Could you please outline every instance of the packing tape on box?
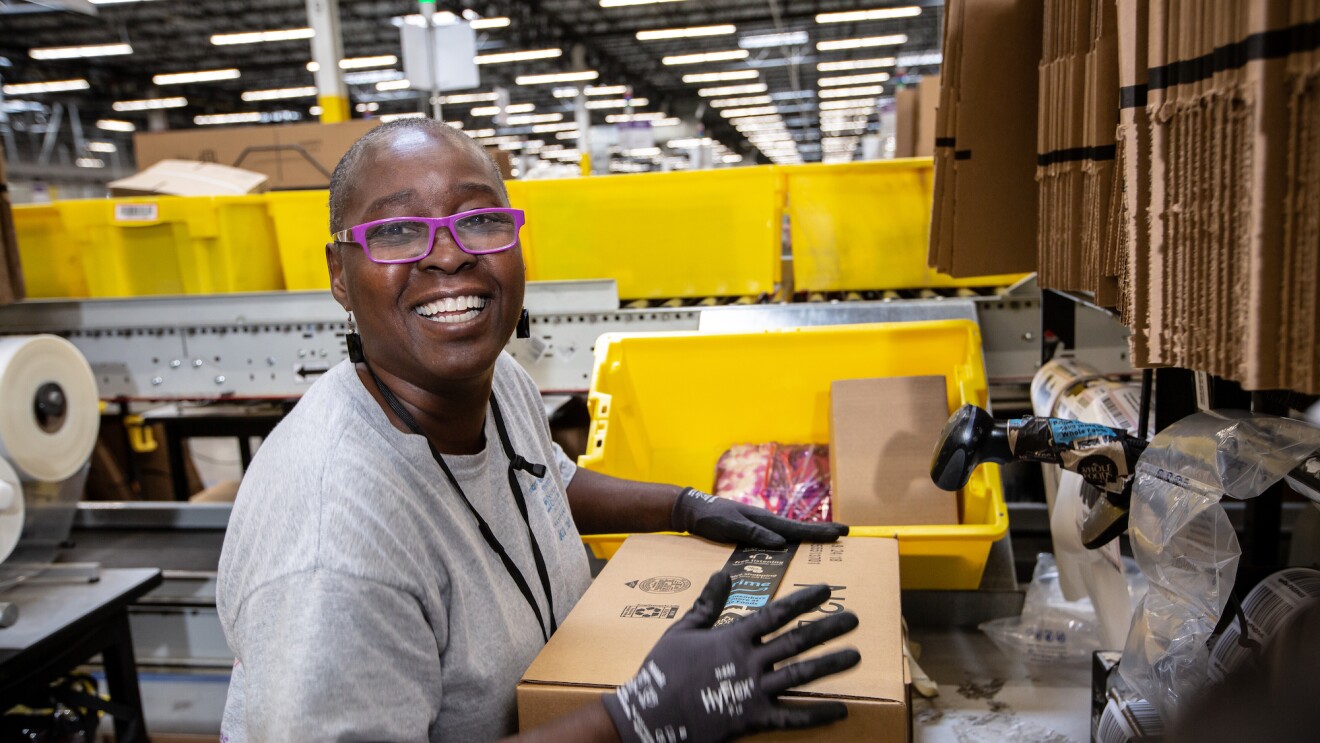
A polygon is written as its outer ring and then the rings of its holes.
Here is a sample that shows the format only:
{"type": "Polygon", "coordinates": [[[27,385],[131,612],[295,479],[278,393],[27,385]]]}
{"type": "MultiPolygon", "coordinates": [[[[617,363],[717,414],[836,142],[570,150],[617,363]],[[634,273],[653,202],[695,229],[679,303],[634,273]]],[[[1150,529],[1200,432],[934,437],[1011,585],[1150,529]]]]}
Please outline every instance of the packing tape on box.
{"type": "Polygon", "coordinates": [[[9,557],[17,545],[23,529],[25,518],[25,504],[22,485],[17,473],[7,461],[0,459],[0,563],[9,557]]]}
{"type": "Polygon", "coordinates": [[[99,428],[99,409],[95,378],[89,365],[77,348],[64,339],[49,334],[0,339],[0,456],[12,463],[21,475],[44,481],[58,481],[72,476],[85,464],[93,451],[99,428]]]}

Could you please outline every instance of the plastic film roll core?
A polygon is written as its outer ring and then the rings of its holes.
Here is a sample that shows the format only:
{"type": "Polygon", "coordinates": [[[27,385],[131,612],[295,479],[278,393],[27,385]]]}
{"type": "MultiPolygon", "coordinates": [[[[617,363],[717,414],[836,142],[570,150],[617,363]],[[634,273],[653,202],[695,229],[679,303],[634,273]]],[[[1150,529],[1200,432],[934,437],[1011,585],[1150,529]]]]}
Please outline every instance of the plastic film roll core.
{"type": "Polygon", "coordinates": [[[94,447],[99,425],[96,384],[91,368],[76,347],[64,339],[49,335],[0,339],[0,457],[9,460],[22,475],[45,481],[59,481],[71,476],[87,461],[94,447]]]}

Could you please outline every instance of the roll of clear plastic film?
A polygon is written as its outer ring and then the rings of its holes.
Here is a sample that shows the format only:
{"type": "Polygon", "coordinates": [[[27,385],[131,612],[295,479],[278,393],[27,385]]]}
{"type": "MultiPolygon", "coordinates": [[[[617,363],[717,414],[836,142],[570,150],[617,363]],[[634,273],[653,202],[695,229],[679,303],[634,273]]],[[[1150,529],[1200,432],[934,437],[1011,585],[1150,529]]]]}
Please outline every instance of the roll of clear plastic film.
{"type": "Polygon", "coordinates": [[[39,335],[0,339],[0,456],[12,464],[21,476],[44,481],[60,481],[72,476],[87,462],[94,448],[99,426],[99,413],[96,383],[91,367],[74,345],[56,335],[39,335]]]}
{"type": "Polygon", "coordinates": [[[22,485],[16,472],[5,460],[0,459],[0,562],[4,561],[14,550],[17,545],[23,530],[26,510],[22,485]]]}

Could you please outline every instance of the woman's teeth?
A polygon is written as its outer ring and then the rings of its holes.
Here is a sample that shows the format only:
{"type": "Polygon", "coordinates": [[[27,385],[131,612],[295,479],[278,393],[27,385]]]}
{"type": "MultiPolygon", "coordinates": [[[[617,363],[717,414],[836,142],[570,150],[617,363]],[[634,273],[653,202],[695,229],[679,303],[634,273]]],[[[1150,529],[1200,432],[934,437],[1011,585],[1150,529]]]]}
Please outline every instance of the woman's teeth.
{"type": "Polygon", "coordinates": [[[471,320],[478,316],[486,304],[486,300],[482,297],[470,296],[444,298],[414,308],[416,313],[433,321],[443,323],[459,323],[471,320]]]}

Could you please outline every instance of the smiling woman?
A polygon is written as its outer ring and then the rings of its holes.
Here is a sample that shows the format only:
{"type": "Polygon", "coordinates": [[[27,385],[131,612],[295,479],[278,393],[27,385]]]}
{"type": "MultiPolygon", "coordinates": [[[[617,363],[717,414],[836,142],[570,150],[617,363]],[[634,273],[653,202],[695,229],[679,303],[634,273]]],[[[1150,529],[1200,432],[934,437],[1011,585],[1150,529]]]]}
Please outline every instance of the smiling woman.
{"type": "MultiPolygon", "coordinates": [[[[321,377],[265,442],[243,480],[222,551],[217,595],[222,624],[237,657],[222,729],[227,740],[489,741],[518,731],[514,689],[522,673],[584,592],[591,578],[579,532],[688,530],[708,538],[777,548],[789,540],[832,540],[847,530],[843,525],[802,525],[688,488],[624,481],[578,469],[551,440],[543,406],[532,379],[503,350],[523,315],[524,265],[517,237],[525,216],[511,206],[495,166],[469,137],[440,123],[409,118],[375,128],[352,147],[335,170],[331,188],[331,243],[325,248],[333,295],[357,325],[349,337],[350,358],[321,377]]],[[[703,730],[710,741],[758,730],[821,724],[840,717],[841,705],[781,711],[775,682],[760,690],[745,714],[712,716],[679,688],[647,696],[609,695],[527,735],[542,740],[600,741],[649,739],[660,728],[703,730]]],[[[703,617],[728,593],[728,580],[708,586],[705,609],[684,625],[684,634],[659,642],[648,661],[697,680],[714,680],[717,656],[758,673],[767,665],[755,638],[721,640],[703,617]],[[693,643],[726,646],[722,654],[690,653],[693,643]]],[[[783,659],[838,636],[856,624],[850,615],[785,634],[783,659]]],[[[856,652],[839,651],[782,675],[800,684],[857,663],[856,652]]],[[[778,610],[776,628],[811,607],[802,597],[778,610]]]]}

